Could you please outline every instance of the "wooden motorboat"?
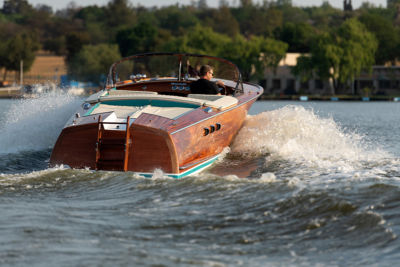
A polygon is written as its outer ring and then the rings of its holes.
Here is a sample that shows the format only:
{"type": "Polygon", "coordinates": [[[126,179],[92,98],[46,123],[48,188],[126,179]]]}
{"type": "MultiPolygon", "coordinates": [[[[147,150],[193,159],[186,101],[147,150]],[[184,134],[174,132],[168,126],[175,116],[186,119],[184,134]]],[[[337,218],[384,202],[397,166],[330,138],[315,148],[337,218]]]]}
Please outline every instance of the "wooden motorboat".
{"type": "Polygon", "coordinates": [[[156,169],[161,169],[168,176],[179,178],[196,173],[211,165],[229,145],[241,127],[251,106],[264,90],[258,85],[242,82],[241,75],[235,64],[223,59],[209,56],[177,53],[152,53],[136,55],[122,59],[111,66],[105,88],[89,97],[65,125],[54,147],[50,160],[50,165],[67,165],[73,168],[87,168],[95,170],[130,171],[146,176],[151,176],[156,169]],[[225,84],[221,95],[191,94],[190,84],[197,79],[197,70],[204,64],[212,65],[215,75],[225,84]]]}

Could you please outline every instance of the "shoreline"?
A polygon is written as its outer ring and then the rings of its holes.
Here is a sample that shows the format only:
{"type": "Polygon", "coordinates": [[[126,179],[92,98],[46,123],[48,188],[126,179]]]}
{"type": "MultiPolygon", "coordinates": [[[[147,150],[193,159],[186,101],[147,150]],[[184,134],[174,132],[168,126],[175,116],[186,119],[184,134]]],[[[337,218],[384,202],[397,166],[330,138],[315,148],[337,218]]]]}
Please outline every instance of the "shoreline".
{"type": "MultiPolygon", "coordinates": [[[[380,96],[376,95],[372,96],[347,95],[338,95],[334,96],[322,95],[262,95],[258,100],[279,101],[324,101],[332,101],[330,102],[339,101],[361,101],[365,102],[372,101],[379,101],[400,102],[400,96],[380,96]]],[[[0,99],[24,98],[24,94],[23,94],[21,89],[15,87],[13,88],[0,88],[0,99]]]]}
{"type": "Polygon", "coordinates": [[[325,96],[317,95],[262,95],[258,100],[288,100],[293,101],[291,100],[298,101],[340,101],[362,101],[366,102],[371,101],[381,101],[400,102],[400,96],[376,96],[342,95],[331,96],[323,95],[325,96]]]}

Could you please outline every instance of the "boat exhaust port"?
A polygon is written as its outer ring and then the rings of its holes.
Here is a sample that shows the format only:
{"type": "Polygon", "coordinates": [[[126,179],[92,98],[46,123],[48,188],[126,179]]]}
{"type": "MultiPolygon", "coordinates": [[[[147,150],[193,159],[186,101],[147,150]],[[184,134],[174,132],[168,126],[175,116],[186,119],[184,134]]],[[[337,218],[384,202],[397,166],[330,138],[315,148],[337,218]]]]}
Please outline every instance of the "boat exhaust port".
{"type": "Polygon", "coordinates": [[[215,130],[215,127],[216,126],[212,125],[210,127],[210,131],[212,134],[215,130]]]}
{"type": "Polygon", "coordinates": [[[216,125],[210,125],[210,127],[209,128],[205,128],[203,129],[204,131],[204,136],[208,136],[207,135],[216,131],[219,131],[221,129],[222,125],[219,123],[214,124],[216,125]]]}

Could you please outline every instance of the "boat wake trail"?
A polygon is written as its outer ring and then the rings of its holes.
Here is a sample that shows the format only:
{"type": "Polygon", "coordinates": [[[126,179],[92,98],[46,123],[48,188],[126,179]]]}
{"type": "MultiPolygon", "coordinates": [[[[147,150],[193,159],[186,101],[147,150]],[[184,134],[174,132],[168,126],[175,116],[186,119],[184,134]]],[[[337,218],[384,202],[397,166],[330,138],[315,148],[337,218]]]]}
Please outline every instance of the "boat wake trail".
{"type": "Polygon", "coordinates": [[[0,126],[0,154],[16,153],[22,151],[34,151],[47,149],[53,146],[60,131],[69,117],[78,106],[81,100],[78,97],[69,95],[61,92],[56,93],[41,94],[39,98],[21,100],[13,104],[9,110],[4,116],[3,122],[0,126]]]}
{"type": "Polygon", "coordinates": [[[353,173],[359,169],[363,169],[368,165],[394,158],[389,153],[381,149],[375,144],[369,144],[362,135],[353,132],[349,132],[342,128],[331,118],[321,118],[312,111],[301,106],[290,105],[276,110],[264,112],[253,116],[249,115],[243,127],[231,146],[231,154],[226,157],[238,157],[256,160],[264,159],[264,170],[259,170],[259,174],[269,170],[274,172],[283,168],[297,168],[303,171],[307,169],[320,172],[327,172],[353,173]]]}

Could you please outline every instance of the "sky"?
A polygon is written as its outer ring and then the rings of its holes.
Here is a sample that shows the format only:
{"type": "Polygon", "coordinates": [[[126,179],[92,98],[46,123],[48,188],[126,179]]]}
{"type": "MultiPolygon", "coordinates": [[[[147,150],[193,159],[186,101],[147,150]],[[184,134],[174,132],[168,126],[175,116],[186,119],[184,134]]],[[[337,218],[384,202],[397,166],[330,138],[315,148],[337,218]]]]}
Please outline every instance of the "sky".
{"type": "MultiPolygon", "coordinates": [[[[129,0],[135,6],[139,4],[143,6],[149,7],[156,6],[165,6],[174,4],[179,3],[183,5],[187,5],[191,3],[191,0],[144,0],[129,0]]],[[[337,8],[343,8],[343,0],[292,0],[293,5],[301,7],[308,6],[320,6],[324,1],[328,1],[331,5],[337,8]]],[[[27,0],[31,5],[35,6],[38,4],[44,4],[52,7],[54,11],[65,8],[70,1],[68,0],[27,0]]],[[[75,0],[75,2],[78,6],[97,5],[101,6],[107,4],[110,0],[75,0]]],[[[387,0],[352,0],[353,8],[357,8],[364,2],[368,2],[378,6],[386,7],[387,0]]],[[[212,7],[218,7],[219,0],[207,0],[207,4],[212,7]]],[[[227,0],[232,6],[240,2],[239,0],[227,0]]],[[[3,0],[0,0],[0,6],[3,7],[3,0]]],[[[257,2],[257,0],[253,0],[253,2],[257,2]]]]}

